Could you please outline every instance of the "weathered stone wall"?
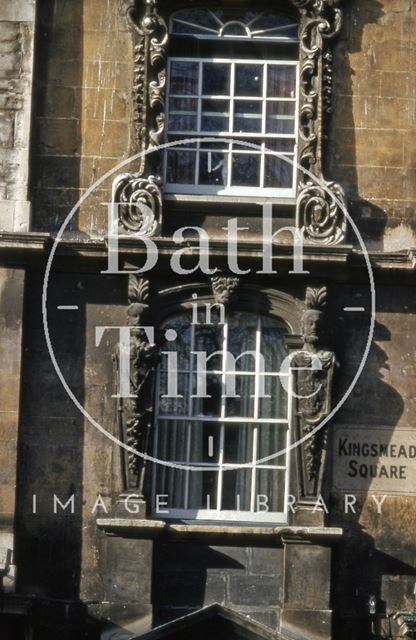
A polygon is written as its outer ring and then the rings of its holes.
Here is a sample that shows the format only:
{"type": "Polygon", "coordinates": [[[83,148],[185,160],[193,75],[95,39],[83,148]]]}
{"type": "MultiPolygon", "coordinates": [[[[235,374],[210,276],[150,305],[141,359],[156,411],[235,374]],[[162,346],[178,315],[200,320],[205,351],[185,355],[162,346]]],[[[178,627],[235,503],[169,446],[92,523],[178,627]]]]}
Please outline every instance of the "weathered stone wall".
{"type": "Polygon", "coordinates": [[[34,36],[35,0],[22,0],[18,2],[10,2],[3,0],[0,4],[0,231],[24,231],[28,229],[30,217],[30,207],[28,194],[30,130],[32,97],[33,42],[34,36]]]}
{"type": "MultiPolygon", "coordinates": [[[[20,382],[24,275],[24,270],[0,269],[0,568],[5,569],[8,550],[14,551],[14,537],[16,494],[17,452],[19,421],[20,382]]],[[[4,580],[5,589],[14,589],[15,584],[14,557],[9,558],[12,565],[9,572],[9,577],[4,580]]]]}
{"type": "Polygon", "coordinates": [[[359,220],[366,239],[375,248],[388,251],[405,249],[416,244],[416,171],[414,150],[416,138],[416,23],[415,6],[412,0],[355,0],[345,3],[344,27],[337,46],[334,62],[334,106],[329,149],[331,173],[346,189],[351,201],[353,214],[359,220]]]}
{"type": "MultiPolygon", "coordinates": [[[[132,130],[132,44],[126,18],[121,12],[121,2],[108,3],[103,0],[60,0],[56,2],[41,2],[39,7],[37,48],[37,70],[35,82],[35,105],[33,162],[34,229],[39,230],[57,229],[79,198],[100,176],[129,155],[132,130]]],[[[107,212],[102,203],[108,202],[108,191],[98,189],[88,200],[78,221],[71,224],[92,236],[106,229],[107,212]]]]}

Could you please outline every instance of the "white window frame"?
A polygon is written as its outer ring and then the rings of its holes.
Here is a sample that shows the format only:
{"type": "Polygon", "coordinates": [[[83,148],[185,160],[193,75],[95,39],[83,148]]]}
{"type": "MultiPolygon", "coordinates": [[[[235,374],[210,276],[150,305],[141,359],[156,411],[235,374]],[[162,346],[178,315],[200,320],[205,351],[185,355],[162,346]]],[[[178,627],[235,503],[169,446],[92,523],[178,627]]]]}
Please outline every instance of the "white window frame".
{"type": "MultiPolygon", "coordinates": [[[[290,453],[288,449],[291,439],[291,421],[293,406],[292,390],[293,377],[289,368],[289,373],[265,371],[265,375],[276,378],[276,383],[280,383],[280,378],[288,378],[288,391],[287,414],[285,418],[258,418],[259,406],[259,387],[261,334],[261,316],[257,317],[255,371],[237,371],[236,375],[255,375],[254,404],[254,417],[225,417],[226,406],[224,396],[221,400],[221,413],[219,417],[192,415],[192,383],[194,371],[192,357],[190,357],[189,370],[181,370],[177,372],[188,374],[189,415],[171,415],[159,412],[160,374],[167,371],[159,366],[157,376],[154,432],[154,448],[155,458],[158,454],[158,442],[159,420],[187,422],[187,460],[168,461],[178,464],[210,468],[218,466],[217,503],[214,509],[178,509],[163,505],[163,510],[168,512],[163,514],[156,512],[156,478],[158,463],[153,464],[152,485],[152,507],[153,517],[170,519],[257,523],[284,524],[288,522],[288,510],[290,463],[290,453]],[[220,510],[222,496],[222,482],[224,469],[241,468],[238,464],[224,463],[224,426],[234,424],[236,429],[240,423],[253,424],[253,441],[252,464],[247,469],[251,469],[250,511],[220,510]],[[219,459],[218,463],[201,463],[190,460],[190,440],[192,423],[216,423],[220,425],[219,459]],[[258,469],[284,471],[283,511],[276,512],[257,510],[256,485],[256,473],[258,469]],[[260,465],[255,464],[258,459],[257,444],[257,424],[276,424],[286,426],[285,454],[260,465]],[[283,457],[286,464],[277,464],[283,457]]],[[[209,371],[209,374],[221,375],[223,394],[226,387],[226,360],[225,356],[228,342],[228,324],[227,319],[223,327],[222,370],[209,371]]],[[[189,495],[189,485],[194,471],[184,470],[186,475],[184,501],[187,502],[189,495]]],[[[195,325],[191,323],[191,352],[195,350],[195,325]]]]}
{"type": "MultiPolygon", "coordinates": [[[[262,151],[251,150],[252,154],[260,154],[260,184],[264,182],[265,161],[267,140],[281,140],[288,139],[294,141],[294,154],[286,152],[280,154],[292,159],[294,164],[292,184],[291,188],[262,187],[224,186],[193,184],[167,183],[167,165],[168,149],[164,155],[164,193],[169,194],[227,196],[241,196],[251,198],[266,197],[295,198],[297,189],[297,163],[299,124],[299,63],[295,60],[264,60],[215,57],[195,57],[175,56],[169,58],[168,64],[167,99],[167,119],[165,131],[165,141],[177,135],[178,139],[207,137],[212,138],[246,141],[262,139],[262,151]],[[172,62],[194,62],[199,64],[199,81],[198,96],[181,96],[170,93],[170,67],[172,62]],[[263,65],[263,92],[261,98],[249,96],[234,96],[234,66],[241,63],[263,65]],[[169,125],[169,101],[170,97],[193,98],[198,100],[198,109],[197,116],[198,126],[196,130],[180,131],[171,131],[169,125]],[[204,63],[226,63],[231,65],[231,83],[229,96],[219,95],[202,95],[202,64],[204,63]],[[267,97],[267,65],[295,66],[296,70],[295,97],[291,98],[267,97]],[[291,102],[295,104],[294,121],[294,134],[265,134],[266,122],[266,106],[268,102],[291,102]],[[262,103],[262,131],[251,133],[237,133],[232,131],[234,116],[234,103],[236,101],[257,101],[262,103]],[[202,99],[209,99],[228,100],[230,108],[229,115],[229,130],[220,133],[201,130],[202,99]]],[[[201,142],[196,143],[196,158],[195,181],[199,176],[199,163],[201,142]]],[[[231,143],[225,143],[228,147],[228,178],[230,182],[232,173],[231,162],[232,157],[231,143]]],[[[178,145],[178,149],[184,148],[178,145]]],[[[172,151],[177,148],[171,147],[172,151]]]]}

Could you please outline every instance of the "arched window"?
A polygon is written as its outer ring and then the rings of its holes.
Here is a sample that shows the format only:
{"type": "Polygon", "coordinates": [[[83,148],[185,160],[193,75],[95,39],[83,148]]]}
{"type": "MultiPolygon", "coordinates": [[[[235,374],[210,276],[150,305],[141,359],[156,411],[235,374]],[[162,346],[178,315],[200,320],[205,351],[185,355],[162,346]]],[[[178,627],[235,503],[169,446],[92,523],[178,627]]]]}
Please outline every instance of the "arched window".
{"type": "Polygon", "coordinates": [[[166,138],[167,142],[176,142],[196,138],[200,140],[168,149],[165,155],[165,193],[204,194],[232,196],[270,196],[291,197],[295,195],[296,175],[293,165],[297,150],[298,72],[297,22],[293,17],[273,13],[231,9],[184,9],[174,13],[170,18],[171,52],[168,63],[168,96],[166,138]],[[282,158],[269,152],[278,152],[282,158]]]}
{"type": "MultiPolygon", "coordinates": [[[[289,459],[285,449],[289,443],[290,389],[290,374],[282,367],[287,355],[283,338],[289,329],[279,320],[250,313],[236,312],[223,319],[212,316],[210,325],[192,323],[191,313],[182,314],[169,320],[163,327],[175,330],[176,339],[165,344],[158,373],[153,453],[157,458],[169,462],[171,466],[154,464],[153,505],[162,505],[161,510],[168,517],[187,519],[284,522],[289,459]],[[184,469],[185,465],[199,470],[184,469]],[[206,374],[202,364],[206,360],[206,374]],[[273,454],[284,451],[277,457],[273,454]]],[[[160,511],[153,514],[160,518],[160,511]]]]}

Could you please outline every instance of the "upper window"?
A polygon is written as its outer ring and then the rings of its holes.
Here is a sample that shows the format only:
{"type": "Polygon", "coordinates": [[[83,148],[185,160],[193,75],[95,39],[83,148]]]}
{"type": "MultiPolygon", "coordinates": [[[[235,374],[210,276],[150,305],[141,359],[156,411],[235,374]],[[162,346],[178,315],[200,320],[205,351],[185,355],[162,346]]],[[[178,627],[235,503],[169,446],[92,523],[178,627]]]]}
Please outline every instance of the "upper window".
{"type": "Polygon", "coordinates": [[[296,38],[297,25],[292,18],[275,14],[247,12],[226,14],[223,10],[212,11],[196,9],[178,11],[172,16],[170,26],[173,44],[168,66],[168,101],[166,133],[168,142],[179,142],[191,139],[197,140],[169,148],[165,155],[165,191],[169,193],[226,195],[231,196],[271,196],[290,197],[295,195],[296,176],[293,165],[297,150],[298,72],[296,38]]]}
{"type": "Polygon", "coordinates": [[[169,466],[154,465],[153,491],[166,517],[187,519],[228,520],[240,522],[284,522],[288,477],[288,455],[285,450],[289,443],[290,373],[282,371],[282,364],[287,355],[283,339],[288,330],[285,324],[275,319],[248,313],[233,313],[221,324],[192,324],[190,315],[180,315],[170,320],[165,327],[175,330],[178,339],[165,345],[158,374],[156,417],[153,452],[157,458],[169,462],[169,466]],[[177,354],[177,381],[169,388],[169,376],[173,369],[167,356],[171,351],[177,354]],[[206,373],[201,372],[196,352],[207,354],[206,373]],[[237,362],[231,368],[229,353],[237,362]],[[183,469],[184,464],[200,470],[183,469]],[[273,455],[283,451],[277,458],[273,455]]]}

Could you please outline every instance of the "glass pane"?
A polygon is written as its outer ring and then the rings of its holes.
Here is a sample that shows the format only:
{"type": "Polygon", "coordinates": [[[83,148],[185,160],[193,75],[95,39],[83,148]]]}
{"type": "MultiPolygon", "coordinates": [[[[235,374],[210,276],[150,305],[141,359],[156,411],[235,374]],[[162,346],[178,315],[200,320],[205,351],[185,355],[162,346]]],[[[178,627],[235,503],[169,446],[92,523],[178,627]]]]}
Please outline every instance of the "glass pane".
{"type": "MultiPolygon", "coordinates": [[[[262,502],[259,496],[266,496],[267,500],[267,504],[270,512],[284,512],[285,478],[285,471],[281,470],[258,469],[256,473],[256,494],[259,498],[259,505],[262,502]]],[[[258,510],[264,510],[264,507],[258,510]]]]}
{"type": "MultiPolygon", "coordinates": [[[[186,135],[174,134],[172,135],[168,135],[167,140],[169,142],[174,142],[178,147],[180,140],[185,140],[189,138],[189,135],[186,135]]],[[[196,142],[188,142],[185,144],[180,145],[180,149],[183,149],[196,148],[196,142]]]]}
{"type": "MultiPolygon", "coordinates": [[[[153,506],[155,510],[157,506],[156,502],[158,495],[164,497],[159,499],[162,502],[167,502],[167,506],[160,504],[158,509],[165,511],[171,509],[185,509],[185,504],[184,500],[187,472],[184,470],[165,466],[157,465],[155,470],[156,476],[156,487],[153,506]]],[[[158,515],[156,511],[156,516],[158,515]]]]}
{"type": "Polygon", "coordinates": [[[293,18],[281,15],[272,14],[260,14],[251,25],[251,31],[255,33],[258,31],[263,31],[267,33],[263,34],[268,37],[290,38],[291,39],[297,37],[298,26],[293,18]]]}
{"type": "Polygon", "coordinates": [[[284,342],[283,336],[289,333],[288,329],[272,318],[262,318],[261,323],[262,327],[261,334],[261,345],[260,350],[263,355],[265,360],[265,370],[269,372],[278,372],[284,359],[287,357],[287,351],[284,342]]]}
{"type": "Polygon", "coordinates": [[[175,462],[186,462],[187,458],[187,445],[188,423],[184,421],[175,421],[159,419],[157,425],[158,432],[157,437],[157,456],[160,460],[175,462]]]}
{"type": "Polygon", "coordinates": [[[228,155],[223,153],[209,152],[200,152],[200,159],[199,184],[224,186],[227,185],[228,179],[228,155]]]}
{"type": "MultiPolygon", "coordinates": [[[[285,425],[269,424],[259,424],[257,428],[258,432],[258,452],[257,459],[261,460],[267,457],[285,449],[287,445],[287,428],[285,425]]],[[[285,466],[286,458],[286,453],[261,464],[276,466],[285,466]]]]}
{"type": "Polygon", "coordinates": [[[206,99],[202,101],[201,128],[202,131],[217,132],[228,132],[229,126],[229,102],[224,100],[210,100],[206,99]]]}
{"type": "Polygon", "coordinates": [[[205,470],[207,471],[196,471],[190,472],[189,485],[189,492],[188,509],[216,509],[217,505],[217,495],[218,471],[205,470]]]}
{"type": "Polygon", "coordinates": [[[295,121],[294,117],[295,111],[295,102],[268,102],[266,109],[266,133],[273,133],[294,134],[295,128],[295,121]]]}
{"type": "Polygon", "coordinates": [[[196,155],[194,152],[169,149],[167,153],[167,183],[194,184],[195,180],[195,165],[196,155]]]}
{"type": "Polygon", "coordinates": [[[159,377],[159,414],[165,414],[177,416],[182,415],[188,415],[189,407],[189,374],[179,374],[172,369],[168,372],[160,372],[159,377]],[[184,397],[174,397],[176,394],[184,397]]]}
{"type": "Polygon", "coordinates": [[[232,163],[232,180],[231,182],[232,186],[251,186],[258,187],[260,178],[260,155],[237,154],[233,154],[232,163]]]}
{"type": "MultiPolygon", "coordinates": [[[[195,340],[193,352],[203,352],[206,356],[206,362],[205,366],[207,371],[222,371],[223,337],[223,325],[214,324],[218,318],[218,314],[213,313],[211,317],[212,324],[208,324],[194,325],[195,340]]],[[[194,359],[194,368],[197,369],[197,357],[195,354],[194,359]]],[[[205,314],[205,321],[207,320],[205,314]]]]}
{"type": "MultiPolygon", "coordinates": [[[[223,473],[223,491],[221,509],[224,510],[232,510],[249,511],[250,507],[251,481],[251,469],[245,469],[231,470],[225,469],[223,473]]],[[[239,519],[238,513],[236,513],[236,520],[239,519]]]]}
{"type": "Polygon", "coordinates": [[[204,375],[202,371],[198,377],[196,373],[193,376],[193,395],[197,397],[192,397],[193,415],[198,416],[205,416],[219,417],[221,413],[222,385],[221,375],[209,374],[204,375]],[[198,385],[199,378],[199,387],[198,385]]]}
{"type": "Polygon", "coordinates": [[[197,100],[193,98],[170,98],[169,103],[169,130],[178,131],[189,131],[196,130],[197,126],[197,100]]]}
{"type": "Polygon", "coordinates": [[[262,103],[259,101],[246,101],[236,100],[234,104],[235,113],[234,116],[234,125],[233,130],[236,134],[238,132],[253,133],[261,133],[262,127],[262,103]]]}
{"type": "Polygon", "coordinates": [[[235,96],[246,96],[261,97],[263,94],[263,65],[245,64],[236,64],[235,71],[235,96]]]}
{"type": "Polygon", "coordinates": [[[253,454],[253,425],[247,425],[243,424],[237,425],[227,426],[224,427],[224,463],[241,464],[252,462],[253,454]]]}
{"type": "Polygon", "coordinates": [[[236,360],[236,371],[244,371],[255,372],[255,359],[251,354],[241,355],[247,351],[256,351],[256,335],[258,323],[257,315],[248,313],[234,313],[228,320],[228,332],[227,349],[229,353],[233,355],[236,360]]]}
{"type": "Polygon", "coordinates": [[[219,423],[196,422],[191,422],[190,459],[190,463],[197,465],[201,463],[207,463],[218,464],[220,447],[220,433],[221,427],[219,423]]]}
{"type": "Polygon", "coordinates": [[[230,95],[230,73],[231,65],[227,63],[203,63],[203,80],[202,93],[205,95],[230,95]]]}
{"type": "MultiPolygon", "coordinates": [[[[266,155],[265,160],[265,176],[264,187],[287,188],[292,188],[293,184],[293,171],[294,169],[292,163],[281,158],[274,156],[266,155]]],[[[293,156],[289,159],[293,161],[293,156]]]]}
{"type": "Polygon", "coordinates": [[[211,31],[217,33],[220,25],[211,11],[204,9],[185,9],[175,12],[172,22],[172,33],[177,34],[209,34],[211,31]]]}
{"type": "MultiPolygon", "coordinates": [[[[182,315],[171,318],[166,322],[163,328],[165,333],[168,329],[172,329],[176,332],[177,338],[173,341],[166,341],[163,345],[162,351],[173,351],[177,353],[178,370],[189,370],[190,363],[191,343],[191,318],[190,314],[182,315]]],[[[168,356],[164,355],[161,358],[160,370],[166,370],[168,365],[168,356]]]]}
{"type": "Polygon", "coordinates": [[[268,65],[267,88],[267,97],[275,97],[296,98],[296,67],[293,65],[289,66],[279,65],[268,65]]]}
{"type": "Polygon", "coordinates": [[[254,404],[255,382],[254,376],[243,375],[245,376],[227,374],[226,381],[226,388],[225,393],[227,394],[226,403],[226,417],[245,417],[254,418],[254,404]],[[236,397],[232,397],[234,390],[236,397]]]}
{"type": "Polygon", "coordinates": [[[177,61],[171,61],[170,70],[170,94],[189,95],[198,95],[198,85],[199,65],[197,62],[183,61],[177,61]]]}
{"type": "Polygon", "coordinates": [[[294,139],[281,139],[267,139],[265,142],[265,147],[266,153],[269,149],[269,151],[273,151],[283,153],[285,152],[294,153],[295,141],[294,139]]]}
{"type": "Polygon", "coordinates": [[[231,21],[225,25],[222,34],[224,36],[239,36],[248,37],[248,32],[244,25],[239,22],[231,21]]]}
{"type": "Polygon", "coordinates": [[[266,397],[259,397],[259,417],[265,419],[269,418],[276,419],[286,419],[287,417],[288,394],[282,385],[279,376],[263,376],[259,382],[260,389],[258,394],[266,397]]]}

